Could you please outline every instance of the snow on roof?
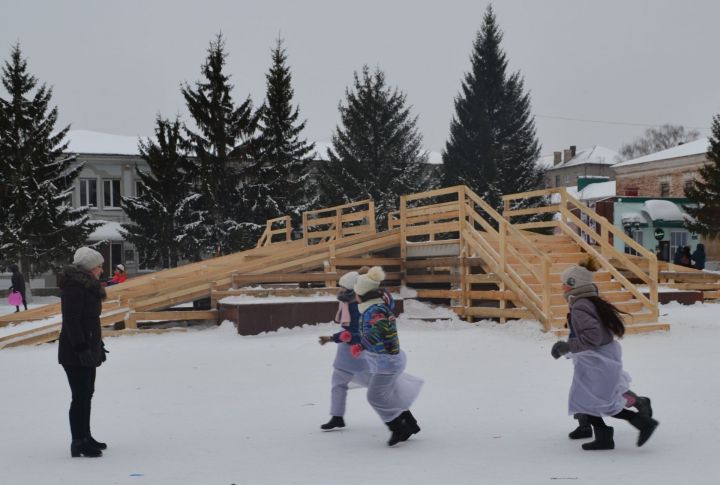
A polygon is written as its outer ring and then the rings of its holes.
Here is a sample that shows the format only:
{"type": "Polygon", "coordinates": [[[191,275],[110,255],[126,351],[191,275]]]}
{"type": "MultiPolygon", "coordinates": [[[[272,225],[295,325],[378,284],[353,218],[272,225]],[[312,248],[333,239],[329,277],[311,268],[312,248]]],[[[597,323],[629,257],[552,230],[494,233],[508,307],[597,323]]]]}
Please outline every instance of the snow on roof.
{"type": "MultiPolygon", "coordinates": [[[[616,181],[607,181],[605,182],[597,182],[586,186],[582,191],[578,191],[576,186],[565,187],[569,195],[581,201],[589,201],[612,197],[616,195],[616,181]]],[[[551,197],[551,202],[556,204],[560,202],[560,194],[554,193],[551,197]]]]}
{"type": "Polygon", "coordinates": [[[644,203],[644,207],[650,218],[653,221],[659,220],[668,221],[684,221],[684,217],[682,212],[676,204],[667,200],[649,200],[644,203]]]}
{"type": "Polygon", "coordinates": [[[584,149],[576,153],[575,157],[551,167],[549,168],[560,168],[588,164],[592,164],[613,165],[622,159],[620,154],[611,149],[596,145],[595,146],[584,149]]]}
{"type": "Polygon", "coordinates": [[[702,138],[697,140],[690,142],[637,158],[615,164],[613,167],[620,167],[669,159],[678,158],[702,154],[706,152],[708,148],[709,142],[709,138],[702,138]]]}
{"type": "Polygon", "coordinates": [[[103,224],[97,227],[88,237],[88,241],[100,241],[104,240],[115,241],[123,241],[124,239],[120,231],[122,225],[118,222],[98,220],[92,222],[95,222],[99,222],[103,224]]]}
{"type": "Polygon", "coordinates": [[[554,155],[544,155],[546,156],[541,156],[536,162],[537,166],[542,168],[549,169],[553,167],[554,159],[554,155]]]}
{"type": "Polygon", "coordinates": [[[621,216],[621,220],[623,224],[630,224],[634,223],[643,224],[647,222],[645,218],[641,213],[637,212],[627,212],[621,216]]]}
{"type": "Polygon", "coordinates": [[[69,130],[67,136],[69,144],[66,152],[70,153],[91,154],[135,155],[139,157],[138,143],[139,137],[119,135],[83,130],[69,130]]]}
{"type": "Polygon", "coordinates": [[[616,195],[616,181],[607,181],[605,182],[597,182],[588,185],[581,190],[576,197],[580,200],[594,200],[602,198],[612,197],[616,195]]]}

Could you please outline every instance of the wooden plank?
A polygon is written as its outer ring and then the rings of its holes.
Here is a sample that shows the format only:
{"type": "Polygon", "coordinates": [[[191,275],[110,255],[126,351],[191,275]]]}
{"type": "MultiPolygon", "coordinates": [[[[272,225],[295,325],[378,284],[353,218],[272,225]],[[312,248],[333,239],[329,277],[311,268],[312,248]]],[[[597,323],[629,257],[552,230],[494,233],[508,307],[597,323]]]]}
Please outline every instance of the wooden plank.
{"type": "Polygon", "coordinates": [[[503,213],[503,217],[513,217],[525,215],[536,214],[550,212],[558,212],[562,209],[560,205],[550,205],[548,206],[543,206],[531,208],[512,210],[503,213]]]}
{"type": "Polygon", "coordinates": [[[217,310],[197,311],[170,310],[166,311],[132,312],[135,321],[167,321],[216,320],[218,315],[217,310]]]}
{"type": "Polygon", "coordinates": [[[502,196],[500,200],[506,201],[520,199],[551,195],[551,194],[560,192],[558,188],[551,188],[549,189],[542,189],[531,191],[519,193],[510,194],[502,196]]]}
{"type": "Polygon", "coordinates": [[[416,298],[437,298],[456,299],[460,298],[462,293],[461,290],[440,290],[420,289],[416,289],[416,298]]]}
{"type": "Polygon", "coordinates": [[[406,236],[412,236],[434,234],[449,232],[459,232],[460,228],[460,224],[456,220],[456,222],[421,225],[417,226],[406,226],[406,236]]]}
{"type": "Polygon", "coordinates": [[[703,298],[706,299],[720,299],[720,291],[704,291],[703,294],[703,298]]]}
{"type": "Polygon", "coordinates": [[[460,275],[446,274],[420,275],[414,275],[406,274],[405,279],[407,283],[460,283],[460,275]]]}
{"type": "Polygon", "coordinates": [[[464,315],[469,316],[485,318],[511,318],[518,319],[522,318],[531,319],[536,319],[532,312],[526,309],[510,308],[500,309],[502,308],[484,307],[469,307],[464,309],[464,315]]]}
{"type": "Polygon", "coordinates": [[[232,276],[234,282],[238,285],[252,283],[292,283],[315,282],[327,281],[328,277],[335,279],[338,275],[337,273],[274,273],[272,274],[253,274],[249,275],[241,274],[236,274],[232,276]]]}
{"type": "Polygon", "coordinates": [[[496,283],[500,282],[500,277],[492,272],[487,274],[471,274],[466,276],[468,283],[496,283]]]}
{"type": "Polygon", "coordinates": [[[420,193],[410,194],[402,196],[408,201],[416,200],[420,199],[429,198],[456,193],[464,186],[459,185],[450,187],[432,190],[420,193]]]}
{"type": "Polygon", "coordinates": [[[507,290],[502,291],[496,290],[488,290],[486,291],[469,291],[468,294],[471,299],[478,300],[517,300],[517,296],[514,292],[507,290]]]}
{"type": "Polygon", "coordinates": [[[334,257],[334,263],[336,267],[346,267],[379,266],[400,266],[402,263],[402,259],[398,258],[375,257],[363,258],[365,257],[350,258],[334,257]]]}

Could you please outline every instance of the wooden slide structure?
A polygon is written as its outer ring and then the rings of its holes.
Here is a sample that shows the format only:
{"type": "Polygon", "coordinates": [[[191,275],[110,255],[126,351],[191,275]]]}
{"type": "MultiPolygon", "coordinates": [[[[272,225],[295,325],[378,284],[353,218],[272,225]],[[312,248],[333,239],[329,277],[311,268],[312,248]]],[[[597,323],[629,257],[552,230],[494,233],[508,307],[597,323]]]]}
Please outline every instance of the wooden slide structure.
{"type": "MultiPolygon", "coordinates": [[[[400,197],[399,210],[387,215],[388,230],[377,231],[374,201],[368,200],[303,213],[301,238],[293,240],[290,216],[269,220],[255,248],[129,279],[123,284],[108,287],[101,320],[106,335],[152,331],[138,329],[138,322],[216,321],[218,301],[225,296],[261,291],[265,294],[288,294],[313,291],[308,289],[291,289],[288,285],[335,287],[340,275],[366,265],[384,265],[387,275],[385,284],[402,284],[415,290],[418,298],[448,303],[456,313],[468,320],[489,318],[505,320],[526,318],[539,321],[545,330],[563,335],[568,307],[562,296],[559,273],[591,253],[603,266],[595,278],[602,295],[627,313],[628,332],[663,330],[669,325],[658,323],[657,283],[659,265],[654,255],[560,188],[505,196],[502,216],[466,186],[457,186],[400,197]],[[643,260],[645,270],[609,243],[610,234],[632,246],[643,260]],[[512,223],[518,216],[542,213],[557,214],[551,221],[527,224],[512,223]],[[177,306],[210,297],[211,310],[187,310],[177,306]],[[532,197],[547,200],[554,194],[561,202],[532,208],[523,208],[532,197]],[[647,297],[623,275],[628,271],[650,288],[647,297]],[[282,290],[240,290],[258,284],[286,285],[282,290]],[[623,261],[623,274],[609,261],[623,261]],[[548,235],[531,232],[531,228],[555,232],[548,235]]],[[[0,327],[31,320],[36,322],[17,326],[19,331],[0,337],[0,348],[57,340],[60,328],[60,303],[0,317],[0,327]]]]}

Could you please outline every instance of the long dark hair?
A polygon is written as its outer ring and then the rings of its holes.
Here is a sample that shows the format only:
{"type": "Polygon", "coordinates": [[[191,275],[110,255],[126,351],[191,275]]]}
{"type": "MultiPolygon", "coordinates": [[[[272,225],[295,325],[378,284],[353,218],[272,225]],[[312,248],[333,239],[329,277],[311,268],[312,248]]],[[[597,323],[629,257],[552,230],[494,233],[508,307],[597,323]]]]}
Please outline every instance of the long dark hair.
{"type": "Polygon", "coordinates": [[[588,298],[594,305],[598,313],[600,320],[605,327],[618,337],[623,337],[625,330],[624,323],[621,314],[627,314],[627,312],[622,311],[612,304],[599,296],[589,296],[588,298]]]}
{"type": "MultiPolygon", "coordinates": [[[[603,325],[615,335],[619,337],[623,336],[625,332],[625,326],[621,314],[627,314],[627,312],[622,311],[612,304],[599,296],[589,296],[588,299],[593,302],[603,325]]],[[[600,266],[599,262],[590,254],[585,259],[578,263],[579,266],[584,267],[591,272],[595,272],[600,266]]]]}

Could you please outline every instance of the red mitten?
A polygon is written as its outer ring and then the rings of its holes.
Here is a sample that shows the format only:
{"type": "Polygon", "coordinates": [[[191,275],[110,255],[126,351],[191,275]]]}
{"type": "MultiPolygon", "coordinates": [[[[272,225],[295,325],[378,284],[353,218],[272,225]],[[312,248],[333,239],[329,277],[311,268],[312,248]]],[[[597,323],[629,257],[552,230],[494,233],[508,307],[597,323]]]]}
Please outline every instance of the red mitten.
{"type": "Polygon", "coordinates": [[[351,346],[351,355],[356,358],[360,357],[362,350],[363,350],[361,345],[360,344],[356,344],[351,346]]]}
{"type": "Polygon", "coordinates": [[[346,343],[351,341],[352,339],[352,334],[348,331],[344,331],[340,334],[339,338],[341,342],[345,342],[346,343]]]}

